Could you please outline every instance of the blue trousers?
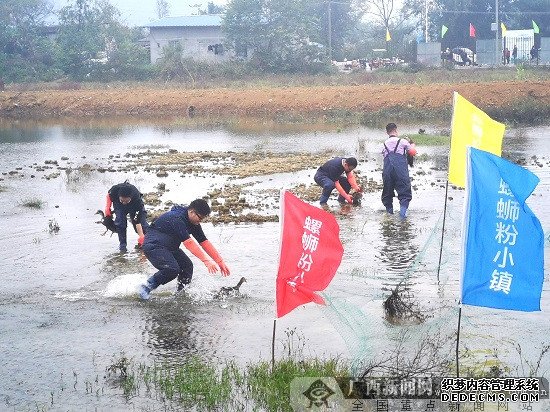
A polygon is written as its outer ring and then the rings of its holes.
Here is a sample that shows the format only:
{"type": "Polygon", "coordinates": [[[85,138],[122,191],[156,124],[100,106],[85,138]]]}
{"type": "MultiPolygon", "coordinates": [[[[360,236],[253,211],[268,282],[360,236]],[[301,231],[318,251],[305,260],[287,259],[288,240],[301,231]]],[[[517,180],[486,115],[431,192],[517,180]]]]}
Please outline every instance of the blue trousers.
{"type": "MultiPolygon", "coordinates": [[[[321,174],[316,174],[313,179],[317,184],[323,188],[323,190],[319,202],[322,204],[327,203],[328,200],[332,192],[335,188],[335,183],[328,176],[321,174]]],[[[346,177],[340,176],[338,180],[340,184],[347,194],[351,189],[351,185],[348,181],[346,177]]],[[[337,201],[341,202],[345,202],[345,200],[340,194],[337,201]]]]}
{"type": "MultiPolygon", "coordinates": [[[[126,247],[127,243],[127,215],[131,212],[128,207],[123,206],[121,207],[119,206],[114,209],[115,216],[114,223],[117,228],[117,233],[119,241],[121,247],[126,247]]],[[[140,221],[135,223],[140,223],[144,232],[145,233],[149,225],[146,219],[146,212],[140,213],[140,221]]],[[[135,229],[135,225],[133,221],[134,230],[135,229]]]]}
{"type": "Polygon", "coordinates": [[[384,163],[382,175],[383,181],[383,189],[381,199],[383,204],[388,211],[393,211],[393,205],[394,189],[397,193],[399,202],[401,207],[407,209],[412,198],[412,192],[408,168],[407,157],[401,154],[390,152],[384,159],[384,163]]]}
{"type": "Polygon", "coordinates": [[[190,283],[193,275],[193,264],[191,260],[181,249],[171,250],[161,245],[145,242],[142,249],[147,258],[158,271],[148,281],[154,288],[178,278],[178,289],[183,285],[190,283]]]}

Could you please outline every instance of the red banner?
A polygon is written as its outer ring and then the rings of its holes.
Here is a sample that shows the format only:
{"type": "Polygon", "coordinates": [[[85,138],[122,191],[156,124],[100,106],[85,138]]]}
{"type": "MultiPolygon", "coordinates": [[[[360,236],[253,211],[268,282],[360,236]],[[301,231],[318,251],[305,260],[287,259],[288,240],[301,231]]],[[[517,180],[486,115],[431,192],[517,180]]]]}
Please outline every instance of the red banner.
{"type": "Polygon", "coordinates": [[[324,304],[324,300],[314,292],[323,290],[328,286],[335,274],[341,262],[343,253],[343,247],[339,238],[339,226],[332,214],[302,201],[290,192],[283,191],[281,195],[281,223],[282,229],[280,259],[276,285],[277,317],[282,317],[300,305],[311,302],[324,304]]]}
{"type": "Polygon", "coordinates": [[[473,24],[471,22],[470,24],[469,30],[470,32],[470,37],[476,37],[476,30],[473,24]]]}

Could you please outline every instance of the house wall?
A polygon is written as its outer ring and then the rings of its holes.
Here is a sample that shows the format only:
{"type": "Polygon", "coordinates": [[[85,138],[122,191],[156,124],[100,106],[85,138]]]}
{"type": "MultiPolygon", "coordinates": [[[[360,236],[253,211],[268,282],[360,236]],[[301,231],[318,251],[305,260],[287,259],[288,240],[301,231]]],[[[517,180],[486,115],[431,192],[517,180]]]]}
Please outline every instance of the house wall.
{"type": "Polygon", "coordinates": [[[174,41],[181,43],[184,57],[191,57],[198,60],[211,61],[211,62],[226,60],[229,58],[229,53],[225,50],[220,54],[216,54],[213,47],[209,52],[209,46],[213,46],[217,44],[223,44],[224,38],[220,27],[151,27],[149,35],[151,63],[155,63],[162,55],[162,49],[174,41]]]}

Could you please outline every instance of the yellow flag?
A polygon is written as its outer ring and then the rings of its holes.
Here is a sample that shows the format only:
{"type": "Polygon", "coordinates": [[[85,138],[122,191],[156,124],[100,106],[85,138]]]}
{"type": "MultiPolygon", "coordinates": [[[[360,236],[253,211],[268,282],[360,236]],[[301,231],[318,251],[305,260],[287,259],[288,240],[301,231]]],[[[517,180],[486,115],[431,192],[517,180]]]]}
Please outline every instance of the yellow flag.
{"type": "Polygon", "coordinates": [[[390,29],[387,29],[386,36],[386,41],[390,41],[391,40],[391,36],[389,30],[390,29]]]}
{"type": "Polygon", "coordinates": [[[465,187],[467,155],[467,147],[471,146],[494,154],[500,157],[502,149],[502,141],[505,129],[505,125],[492,119],[484,112],[455,92],[453,98],[453,112],[451,130],[451,146],[449,158],[449,182],[461,187],[465,187]]]}
{"type": "Polygon", "coordinates": [[[506,37],[507,30],[504,24],[504,23],[501,22],[501,25],[502,37],[506,37]]]}

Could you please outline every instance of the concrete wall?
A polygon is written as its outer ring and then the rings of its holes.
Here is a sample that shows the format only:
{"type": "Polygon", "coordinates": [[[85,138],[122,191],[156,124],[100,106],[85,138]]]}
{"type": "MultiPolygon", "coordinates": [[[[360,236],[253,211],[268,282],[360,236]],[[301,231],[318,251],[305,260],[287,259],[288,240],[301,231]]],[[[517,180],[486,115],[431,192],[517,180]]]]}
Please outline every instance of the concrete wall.
{"type": "Polygon", "coordinates": [[[183,57],[191,57],[198,60],[210,61],[212,62],[226,60],[229,58],[228,52],[224,51],[220,54],[220,48],[218,47],[218,54],[215,53],[215,48],[209,47],[219,44],[223,44],[224,38],[220,27],[151,27],[149,35],[151,63],[155,63],[162,55],[162,49],[172,42],[179,42],[183,47],[183,57]]]}
{"type": "MultiPolygon", "coordinates": [[[[479,65],[491,65],[491,66],[495,64],[495,39],[491,39],[487,40],[476,40],[476,63],[479,65]]],[[[498,64],[501,64],[502,58],[501,52],[499,52],[498,59],[498,64]]]]}
{"type": "Polygon", "coordinates": [[[429,66],[436,67],[441,66],[441,43],[438,42],[434,43],[421,43],[417,44],[417,62],[429,66]]]}
{"type": "Polygon", "coordinates": [[[550,37],[544,37],[542,38],[541,39],[541,46],[539,54],[539,64],[550,64],[550,37]]]}

